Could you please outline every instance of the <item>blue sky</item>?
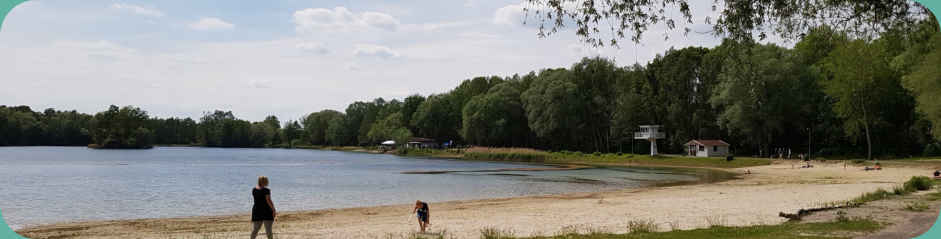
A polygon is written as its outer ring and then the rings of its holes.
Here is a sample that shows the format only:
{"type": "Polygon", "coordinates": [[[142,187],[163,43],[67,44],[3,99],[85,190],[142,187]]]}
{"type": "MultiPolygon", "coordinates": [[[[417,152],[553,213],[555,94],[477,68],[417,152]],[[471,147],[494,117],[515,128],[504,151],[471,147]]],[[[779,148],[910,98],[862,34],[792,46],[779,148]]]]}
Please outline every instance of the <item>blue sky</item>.
{"type": "MultiPolygon", "coordinates": [[[[213,109],[233,110],[240,119],[259,120],[272,114],[284,119],[296,119],[308,113],[326,109],[343,110],[350,102],[378,97],[399,98],[412,94],[444,93],[470,77],[491,75],[506,76],[546,68],[567,67],[581,58],[599,55],[615,59],[619,65],[642,64],[671,47],[715,46],[720,40],[709,35],[668,32],[670,39],[664,42],[662,25],[653,27],[641,44],[624,43],[620,48],[592,48],[582,44],[570,30],[540,40],[532,18],[524,26],[520,1],[455,0],[451,1],[296,1],[204,1],[198,0],[174,1],[31,0],[14,9],[7,17],[0,34],[0,72],[4,73],[0,83],[0,105],[28,105],[38,110],[50,107],[92,113],[103,110],[110,104],[139,106],[156,116],[197,117],[213,109]]],[[[698,19],[711,12],[705,10],[698,13],[698,19]]],[[[692,24],[693,28],[704,29],[704,24],[692,24]]]]}

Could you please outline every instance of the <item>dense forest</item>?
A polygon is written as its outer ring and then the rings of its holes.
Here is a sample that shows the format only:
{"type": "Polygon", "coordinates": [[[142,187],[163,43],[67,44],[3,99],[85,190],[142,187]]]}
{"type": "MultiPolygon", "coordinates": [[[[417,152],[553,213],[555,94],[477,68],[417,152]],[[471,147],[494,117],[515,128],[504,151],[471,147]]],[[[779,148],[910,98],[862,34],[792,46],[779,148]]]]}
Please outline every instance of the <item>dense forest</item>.
{"type": "Polygon", "coordinates": [[[603,58],[585,58],[568,68],[545,69],[522,75],[478,77],[466,80],[454,89],[444,93],[387,100],[382,98],[350,104],[344,112],[325,110],[309,114],[296,121],[282,122],[273,115],[260,122],[241,121],[230,111],[212,111],[198,119],[156,118],[135,107],[112,107],[93,116],[72,111],[46,110],[38,113],[25,106],[0,107],[0,145],[94,145],[122,148],[139,148],[151,145],[196,145],[214,147],[290,147],[302,145],[375,145],[390,138],[401,142],[413,136],[471,145],[599,152],[627,152],[644,153],[646,141],[635,141],[632,134],[640,125],[657,124],[665,126],[667,139],[659,141],[662,152],[681,153],[685,142],[692,139],[722,139],[732,144],[736,155],[767,155],[775,149],[785,148],[797,153],[811,152],[816,155],[843,155],[867,157],[940,155],[941,123],[941,65],[941,39],[936,21],[925,21],[917,31],[888,31],[875,39],[857,39],[827,27],[814,28],[790,49],[771,44],[728,40],[713,48],[692,47],[668,50],[645,65],[617,66],[614,61],[603,58]]]}

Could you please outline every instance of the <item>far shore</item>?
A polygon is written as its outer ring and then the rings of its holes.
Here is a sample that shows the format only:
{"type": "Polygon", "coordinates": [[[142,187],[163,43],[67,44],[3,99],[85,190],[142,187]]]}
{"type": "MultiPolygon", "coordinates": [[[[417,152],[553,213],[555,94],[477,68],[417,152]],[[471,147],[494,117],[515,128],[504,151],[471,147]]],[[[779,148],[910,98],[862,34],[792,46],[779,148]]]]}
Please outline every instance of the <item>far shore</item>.
{"type": "MultiPolygon", "coordinates": [[[[715,183],[620,190],[606,192],[442,202],[431,202],[432,232],[445,232],[458,238],[477,238],[482,228],[493,228],[514,231],[517,236],[552,235],[564,230],[601,231],[620,233],[627,232],[626,223],[635,220],[649,220],[659,225],[660,230],[703,228],[716,224],[735,226],[783,223],[786,219],[778,216],[779,212],[793,213],[799,210],[851,199],[865,193],[881,188],[889,190],[913,176],[930,174],[934,168],[890,167],[880,171],[864,171],[861,167],[836,163],[817,163],[814,168],[798,168],[793,161],[778,161],[770,165],[725,170],[737,173],[751,171],[739,179],[715,183]]],[[[217,238],[247,237],[249,232],[248,214],[237,215],[63,223],[23,228],[16,232],[31,238],[217,238]]],[[[416,232],[417,226],[409,204],[383,206],[286,212],[278,216],[274,229],[278,238],[383,238],[416,232]]]]}

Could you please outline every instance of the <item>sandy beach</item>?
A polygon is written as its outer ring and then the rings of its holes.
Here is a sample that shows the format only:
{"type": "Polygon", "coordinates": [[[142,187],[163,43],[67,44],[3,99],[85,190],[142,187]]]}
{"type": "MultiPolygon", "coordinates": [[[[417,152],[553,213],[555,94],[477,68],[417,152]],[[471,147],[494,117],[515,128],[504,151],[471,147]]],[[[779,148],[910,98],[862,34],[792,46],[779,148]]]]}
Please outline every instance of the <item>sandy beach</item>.
{"type": "MultiPolygon", "coordinates": [[[[860,167],[846,167],[841,163],[816,163],[813,168],[802,169],[789,162],[779,161],[771,165],[729,170],[735,172],[750,170],[753,174],[742,174],[739,179],[717,183],[650,188],[579,194],[447,202],[431,202],[431,230],[459,238],[478,238],[483,227],[514,231],[517,236],[542,235],[553,235],[561,231],[578,231],[597,230],[619,233],[627,232],[626,224],[633,220],[652,220],[662,230],[700,228],[715,224],[734,226],[783,223],[785,219],[778,216],[779,212],[794,212],[802,208],[816,207],[826,203],[852,199],[860,194],[882,188],[889,190],[913,176],[930,174],[935,169],[890,167],[880,171],[865,171],[860,167]]],[[[22,235],[32,238],[217,238],[249,237],[249,215],[230,215],[183,218],[84,222],[49,225],[27,228],[17,231],[22,235]]],[[[277,238],[396,238],[417,230],[417,224],[411,213],[411,205],[386,206],[291,212],[285,212],[279,215],[274,225],[277,238]]]]}

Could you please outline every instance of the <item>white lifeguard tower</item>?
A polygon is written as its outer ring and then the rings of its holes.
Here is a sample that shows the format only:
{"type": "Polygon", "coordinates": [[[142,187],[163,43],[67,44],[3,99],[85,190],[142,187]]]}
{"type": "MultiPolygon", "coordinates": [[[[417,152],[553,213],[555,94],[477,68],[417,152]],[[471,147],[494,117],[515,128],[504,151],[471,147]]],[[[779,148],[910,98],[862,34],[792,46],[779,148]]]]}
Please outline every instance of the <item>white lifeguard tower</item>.
{"type": "Polygon", "coordinates": [[[657,148],[656,139],[665,139],[665,133],[660,131],[661,125],[640,125],[640,131],[634,133],[634,139],[642,139],[650,141],[650,155],[652,156],[657,154],[657,148]]]}

